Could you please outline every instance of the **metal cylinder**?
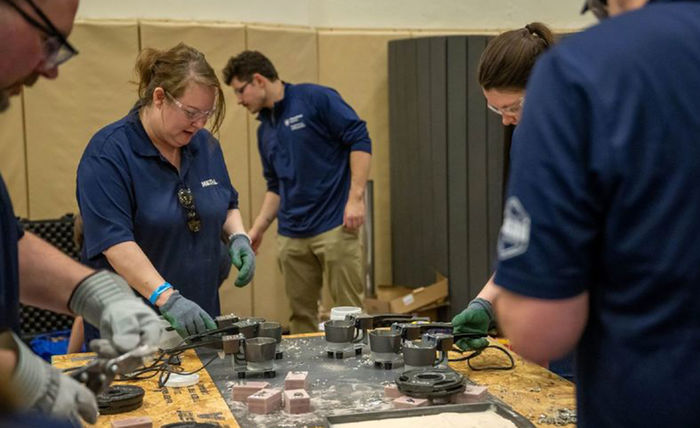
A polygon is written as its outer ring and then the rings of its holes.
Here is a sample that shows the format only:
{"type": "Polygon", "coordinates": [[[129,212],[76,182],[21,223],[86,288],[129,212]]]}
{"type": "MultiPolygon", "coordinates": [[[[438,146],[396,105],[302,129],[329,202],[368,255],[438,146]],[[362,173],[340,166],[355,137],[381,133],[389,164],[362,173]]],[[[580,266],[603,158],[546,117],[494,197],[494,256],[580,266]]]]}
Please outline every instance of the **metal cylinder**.
{"type": "Polygon", "coordinates": [[[434,365],[436,357],[436,349],[434,344],[431,344],[420,341],[414,341],[405,343],[403,349],[404,361],[407,366],[416,367],[429,367],[434,365]]]}
{"type": "Polygon", "coordinates": [[[252,322],[249,320],[244,320],[234,324],[239,327],[240,333],[247,339],[254,338],[258,336],[259,324],[258,322],[252,322]]]}
{"type": "Polygon", "coordinates": [[[282,328],[280,324],[276,322],[265,322],[259,325],[258,333],[258,337],[270,337],[275,339],[276,343],[280,343],[282,339],[282,328]]]}
{"type": "Polygon", "coordinates": [[[274,338],[268,337],[258,337],[250,339],[246,339],[244,343],[245,351],[245,359],[249,362],[267,362],[275,359],[276,351],[276,342],[274,338]]]}
{"type": "Polygon", "coordinates": [[[353,340],[355,332],[354,322],[351,320],[329,320],[324,323],[324,329],[326,341],[333,343],[349,343],[353,340]]]}
{"type": "Polygon", "coordinates": [[[383,353],[399,353],[401,349],[401,336],[399,332],[388,330],[372,330],[369,334],[370,348],[372,352],[383,353]]]}
{"type": "Polygon", "coordinates": [[[364,249],[365,271],[365,296],[372,298],[376,297],[374,277],[374,219],[373,215],[374,211],[373,184],[373,180],[368,180],[366,184],[365,199],[365,205],[366,211],[364,229],[364,249]]]}

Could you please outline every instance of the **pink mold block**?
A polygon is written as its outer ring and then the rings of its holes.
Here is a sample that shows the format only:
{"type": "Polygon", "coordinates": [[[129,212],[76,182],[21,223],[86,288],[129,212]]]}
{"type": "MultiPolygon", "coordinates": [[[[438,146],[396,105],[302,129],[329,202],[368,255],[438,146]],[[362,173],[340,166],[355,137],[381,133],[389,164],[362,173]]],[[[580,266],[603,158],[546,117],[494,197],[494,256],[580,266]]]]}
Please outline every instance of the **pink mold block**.
{"type": "Polygon", "coordinates": [[[284,390],[284,403],[285,411],[291,414],[309,413],[310,409],[310,396],[305,390],[301,389],[295,389],[291,390],[284,390]]]}
{"type": "Polygon", "coordinates": [[[398,389],[397,385],[395,384],[389,384],[391,385],[386,385],[384,388],[384,394],[386,398],[389,398],[394,399],[402,396],[401,392],[398,389]]]}
{"type": "Polygon", "coordinates": [[[308,383],[307,379],[308,375],[308,371],[290,371],[287,375],[285,379],[284,389],[287,390],[303,389],[306,390],[308,389],[308,383]]]}
{"type": "Polygon", "coordinates": [[[249,413],[266,414],[279,410],[282,406],[282,391],[279,389],[263,389],[249,396],[246,401],[247,402],[249,413]]]}
{"type": "Polygon", "coordinates": [[[233,401],[245,402],[248,397],[253,394],[269,386],[269,382],[246,382],[248,383],[234,385],[232,389],[232,397],[233,401]]]}
{"type": "Polygon", "coordinates": [[[111,426],[113,428],[152,428],[153,425],[151,417],[143,416],[141,417],[133,417],[122,419],[112,421],[111,426]]]}
{"type": "Polygon", "coordinates": [[[420,407],[429,405],[429,399],[414,398],[406,396],[402,396],[392,401],[394,406],[394,407],[398,409],[402,409],[420,407]]]}
{"type": "Polygon", "coordinates": [[[451,396],[451,402],[455,404],[463,404],[470,403],[483,402],[487,393],[487,387],[474,385],[467,385],[465,391],[451,396]]]}

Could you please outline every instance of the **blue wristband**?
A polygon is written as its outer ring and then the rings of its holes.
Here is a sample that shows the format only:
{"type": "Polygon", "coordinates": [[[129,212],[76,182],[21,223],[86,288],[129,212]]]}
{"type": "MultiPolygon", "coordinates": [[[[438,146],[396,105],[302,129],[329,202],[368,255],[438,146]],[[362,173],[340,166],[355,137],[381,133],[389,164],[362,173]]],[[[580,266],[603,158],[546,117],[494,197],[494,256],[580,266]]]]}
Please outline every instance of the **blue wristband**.
{"type": "Polygon", "coordinates": [[[150,303],[154,305],[156,304],[156,302],[162,293],[166,291],[168,289],[173,288],[171,284],[167,282],[165,282],[161,285],[155,290],[153,292],[149,298],[150,303]]]}

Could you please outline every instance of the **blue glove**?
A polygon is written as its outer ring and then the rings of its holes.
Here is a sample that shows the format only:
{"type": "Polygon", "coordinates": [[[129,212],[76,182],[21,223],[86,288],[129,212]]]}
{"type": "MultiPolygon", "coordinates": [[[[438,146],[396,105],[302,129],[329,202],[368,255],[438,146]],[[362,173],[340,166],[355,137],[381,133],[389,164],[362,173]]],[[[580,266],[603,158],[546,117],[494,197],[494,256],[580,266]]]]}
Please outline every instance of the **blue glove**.
{"type": "Polygon", "coordinates": [[[17,354],[17,363],[10,381],[19,403],[24,406],[26,410],[36,410],[63,419],[70,419],[76,421],[81,417],[90,424],[97,422],[98,410],[95,396],[87,387],[52,367],[34,353],[18,338],[14,335],[5,333],[0,340],[0,346],[7,349],[13,349],[17,354]]]}
{"type": "Polygon", "coordinates": [[[162,315],[183,338],[195,334],[204,333],[206,330],[218,328],[213,320],[199,305],[192,301],[183,297],[178,291],[174,291],[169,297],[164,305],[159,308],[162,315]]]}
{"type": "Polygon", "coordinates": [[[232,263],[239,271],[238,275],[234,283],[238,287],[242,287],[248,284],[253,278],[255,270],[255,255],[251,245],[250,237],[243,233],[230,235],[229,242],[229,253],[231,257],[232,263]]]}
{"type": "MultiPolygon", "coordinates": [[[[462,333],[486,336],[489,329],[495,325],[495,320],[491,304],[488,300],[481,298],[476,298],[469,303],[466,309],[452,319],[453,333],[462,333]]],[[[458,340],[456,344],[462,351],[470,350],[479,350],[488,346],[488,341],[485,336],[477,338],[466,338],[458,340]]]]}
{"type": "Polygon", "coordinates": [[[98,327],[102,338],[94,340],[89,344],[92,350],[105,357],[115,357],[143,345],[158,346],[162,330],[158,315],[139,298],[135,294],[123,278],[111,272],[105,271],[99,271],[84,279],[76,288],[69,302],[69,308],[75,313],[83,316],[86,321],[98,327]]]}

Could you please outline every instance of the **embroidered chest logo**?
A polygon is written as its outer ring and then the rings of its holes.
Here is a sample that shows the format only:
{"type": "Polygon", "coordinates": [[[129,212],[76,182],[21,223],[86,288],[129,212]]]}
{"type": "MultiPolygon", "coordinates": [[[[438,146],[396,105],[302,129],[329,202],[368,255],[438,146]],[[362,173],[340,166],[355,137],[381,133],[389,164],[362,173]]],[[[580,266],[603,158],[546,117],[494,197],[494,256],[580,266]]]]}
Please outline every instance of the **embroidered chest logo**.
{"type": "Polygon", "coordinates": [[[303,121],[303,114],[298,114],[285,119],[283,122],[286,127],[290,128],[291,131],[295,131],[307,127],[303,121]]]}
{"type": "Polygon", "coordinates": [[[203,181],[201,181],[201,186],[204,187],[214,186],[219,184],[215,179],[211,178],[203,181]]]}
{"type": "Polygon", "coordinates": [[[531,223],[531,218],[517,197],[512,196],[507,199],[504,211],[504,217],[503,224],[500,230],[497,249],[499,260],[505,260],[517,256],[526,252],[528,247],[530,235],[531,223]]]}

